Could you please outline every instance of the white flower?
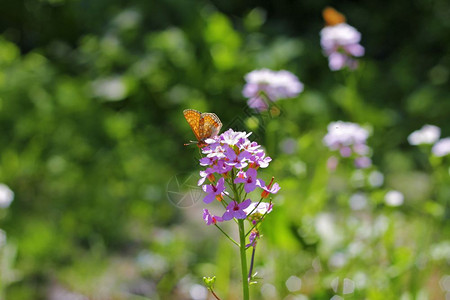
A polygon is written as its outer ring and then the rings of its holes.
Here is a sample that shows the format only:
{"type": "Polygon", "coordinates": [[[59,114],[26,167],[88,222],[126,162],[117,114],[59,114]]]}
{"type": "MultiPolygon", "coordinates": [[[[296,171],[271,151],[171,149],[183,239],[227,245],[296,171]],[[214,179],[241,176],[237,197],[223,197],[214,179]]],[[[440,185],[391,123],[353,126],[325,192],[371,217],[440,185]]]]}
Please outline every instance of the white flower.
{"type": "Polygon", "coordinates": [[[381,172],[377,171],[372,171],[369,175],[368,180],[371,186],[374,187],[379,187],[383,184],[384,180],[384,176],[381,172]]]}
{"type": "Polygon", "coordinates": [[[328,132],[323,140],[324,144],[333,150],[337,149],[341,146],[349,146],[354,145],[365,144],[367,139],[369,135],[368,131],[357,124],[349,122],[337,121],[338,122],[333,122],[328,125],[328,132]]]}
{"type": "Polygon", "coordinates": [[[438,141],[432,148],[432,151],[435,156],[441,157],[449,154],[450,152],[450,137],[448,137],[438,141]]]}
{"type": "Polygon", "coordinates": [[[248,207],[244,209],[244,211],[247,215],[251,213],[253,211],[252,215],[253,214],[258,213],[262,215],[264,215],[266,212],[269,213],[272,211],[272,204],[265,202],[261,202],[257,207],[258,202],[252,202],[248,207]],[[255,208],[256,206],[256,210],[255,208]]]}
{"type": "Polygon", "coordinates": [[[7,185],[0,183],[0,208],[5,208],[9,207],[14,198],[14,193],[7,185]]]}
{"type": "Polygon", "coordinates": [[[294,74],[286,70],[274,71],[267,69],[261,69],[259,70],[255,70],[249,73],[245,76],[246,84],[242,92],[244,96],[251,99],[259,96],[260,91],[264,92],[271,101],[276,101],[282,98],[291,98],[296,97],[299,93],[303,91],[303,85],[294,74]]]}
{"type": "Polygon", "coordinates": [[[357,211],[357,210],[361,210],[367,207],[368,203],[368,200],[365,194],[361,193],[355,193],[350,197],[349,202],[351,209],[357,211]]]}
{"type": "Polygon", "coordinates": [[[441,131],[439,127],[432,125],[425,125],[419,130],[417,130],[411,133],[408,137],[408,141],[411,145],[430,144],[434,143],[435,142],[439,139],[441,131]]]}
{"type": "Polygon", "coordinates": [[[394,206],[392,207],[400,206],[402,205],[404,201],[404,197],[402,193],[396,190],[392,190],[388,192],[387,192],[384,198],[385,202],[388,206],[394,206]]]}
{"type": "Polygon", "coordinates": [[[112,101],[118,101],[124,99],[127,95],[127,88],[122,78],[118,77],[112,77],[110,78],[106,78],[95,80],[92,84],[93,94],[98,97],[104,98],[105,100],[112,101]]]}
{"type": "Polygon", "coordinates": [[[327,26],[322,29],[320,33],[321,39],[321,44],[324,50],[332,49],[337,46],[343,46],[355,44],[359,43],[361,39],[361,34],[353,27],[345,23],[341,23],[333,26],[327,26]]]}
{"type": "Polygon", "coordinates": [[[365,51],[364,47],[359,44],[362,35],[353,27],[345,23],[341,23],[333,26],[327,26],[321,30],[320,34],[321,36],[321,45],[327,57],[328,55],[330,69],[334,71],[339,70],[345,67],[349,67],[351,69],[355,69],[359,63],[352,57],[359,57],[363,56],[365,51]]]}

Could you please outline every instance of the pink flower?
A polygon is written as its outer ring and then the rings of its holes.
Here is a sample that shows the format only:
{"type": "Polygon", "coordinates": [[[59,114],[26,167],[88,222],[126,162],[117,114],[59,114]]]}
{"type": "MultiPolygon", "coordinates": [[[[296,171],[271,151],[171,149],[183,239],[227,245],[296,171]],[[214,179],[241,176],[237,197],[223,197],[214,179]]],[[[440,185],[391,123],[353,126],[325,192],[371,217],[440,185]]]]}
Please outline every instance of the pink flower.
{"type": "Polygon", "coordinates": [[[327,168],[331,171],[335,171],[339,163],[338,157],[337,159],[335,156],[331,156],[327,161],[327,168]]]}
{"type": "Polygon", "coordinates": [[[222,217],[223,220],[226,221],[230,220],[234,218],[239,219],[244,219],[248,216],[247,215],[244,211],[244,209],[248,207],[251,203],[251,199],[247,199],[241,203],[238,203],[235,201],[230,202],[227,207],[225,212],[222,217]]]}

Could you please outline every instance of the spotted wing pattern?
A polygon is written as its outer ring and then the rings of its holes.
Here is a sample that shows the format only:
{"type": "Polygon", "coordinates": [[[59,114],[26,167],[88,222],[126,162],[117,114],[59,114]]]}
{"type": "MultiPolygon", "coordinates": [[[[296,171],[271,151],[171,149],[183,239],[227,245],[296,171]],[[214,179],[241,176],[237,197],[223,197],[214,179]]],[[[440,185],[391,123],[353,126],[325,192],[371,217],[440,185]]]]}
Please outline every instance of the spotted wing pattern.
{"type": "Polygon", "coordinates": [[[192,109],[187,109],[183,111],[184,116],[191,128],[196,137],[198,142],[198,146],[201,147],[205,145],[204,140],[217,135],[220,131],[222,124],[220,120],[216,114],[212,113],[202,113],[196,110],[192,109]]]}
{"type": "Polygon", "coordinates": [[[183,111],[184,116],[191,128],[194,134],[199,142],[201,140],[200,133],[200,125],[201,115],[202,115],[199,111],[192,109],[187,109],[183,111]]]}
{"type": "Polygon", "coordinates": [[[201,114],[200,123],[200,140],[202,141],[208,138],[216,136],[220,131],[222,124],[220,120],[216,114],[212,113],[203,113],[201,114]]]}

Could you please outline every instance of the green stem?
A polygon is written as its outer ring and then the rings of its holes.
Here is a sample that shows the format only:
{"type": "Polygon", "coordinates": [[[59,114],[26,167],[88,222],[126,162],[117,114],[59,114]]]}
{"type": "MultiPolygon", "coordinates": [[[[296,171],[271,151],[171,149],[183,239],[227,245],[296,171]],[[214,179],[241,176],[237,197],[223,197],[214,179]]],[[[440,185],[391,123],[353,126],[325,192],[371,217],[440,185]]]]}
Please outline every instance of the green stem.
{"type": "Polygon", "coordinates": [[[248,216],[252,215],[254,211],[258,208],[259,205],[262,201],[263,199],[262,196],[257,204],[248,215],[248,216]]]}
{"type": "Polygon", "coordinates": [[[241,246],[233,239],[223,230],[216,224],[214,224],[229,240],[239,247],[241,246]]]}
{"type": "Polygon", "coordinates": [[[267,210],[261,217],[250,229],[246,234],[245,236],[247,237],[256,226],[264,219],[268,212],[267,210]]]}
{"type": "Polygon", "coordinates": [[[218,300],[220,300],[220,299],[215,293],[212,288],[210,290],[214,297],[218,300]]]}
{"type": "Polygon", "coordinates": [[[244,220],[240,219],[238,221],[239,228],[240,242],[241,269],[242,273],[243,296],[243,300],[249,300],[249,284],[247,275],[247,263],[246,254],[245,241],[246,237],[245,235],[244,220]]]}

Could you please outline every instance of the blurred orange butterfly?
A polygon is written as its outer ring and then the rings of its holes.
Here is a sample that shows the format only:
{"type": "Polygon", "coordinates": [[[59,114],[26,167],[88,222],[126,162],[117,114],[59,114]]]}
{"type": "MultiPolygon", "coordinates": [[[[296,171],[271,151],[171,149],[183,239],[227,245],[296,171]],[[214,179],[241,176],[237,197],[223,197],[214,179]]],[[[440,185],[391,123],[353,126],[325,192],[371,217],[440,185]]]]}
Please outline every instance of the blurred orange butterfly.
{"type": "Polygon", "coordinates": [[[220,131],[222,124],[220,120],[216,114],[212,113],[202,113],[196,110],[192,109],[187,109],[183,111],[184,116],[191,128],[193,132],[197,139],[197,142],[193,141],[184,145],[188,145],[192,143],[197,143],[198,147],[202,147],[206,146],[205,140],[212,137],[216,136],[220,131]]]}
{"type": "Polygon", "coordinates": [[[346,19],[344,15],[338,12],[338,11],[331,7],[327,7],[323,10],[322,14],[326,24],[326,26],[332,26],[346,22],[346,19]]]}

